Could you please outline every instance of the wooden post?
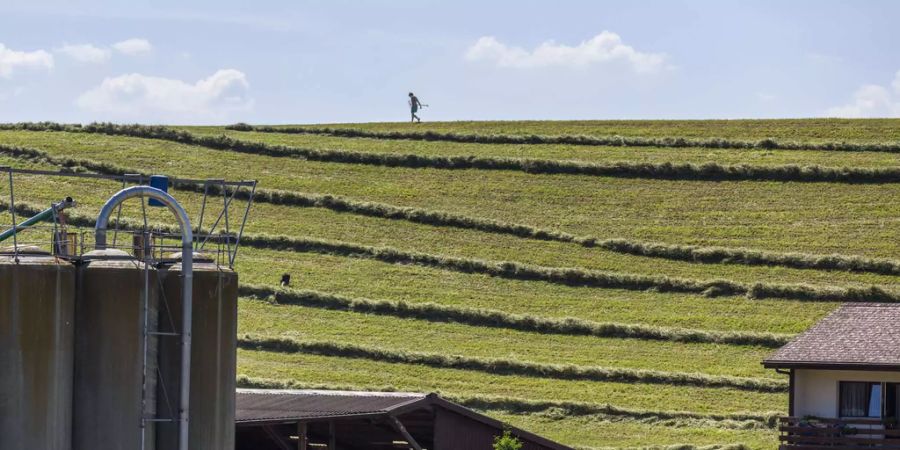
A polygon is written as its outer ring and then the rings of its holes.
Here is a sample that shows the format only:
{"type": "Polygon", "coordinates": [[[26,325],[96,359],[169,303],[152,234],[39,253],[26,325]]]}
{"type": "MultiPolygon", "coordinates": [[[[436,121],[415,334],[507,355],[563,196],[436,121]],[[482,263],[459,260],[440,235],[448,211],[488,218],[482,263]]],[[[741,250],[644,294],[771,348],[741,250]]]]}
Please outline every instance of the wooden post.
{"type": "Polygon", "coordinates": [[[308,450],[307,424],[308,423],[302,422],[297,422],[298,444],[298,450],[308,450]]]}
{"type": "Polygon", "coordinates": [[[789,370],[789,416],[794,416],[795,412],[795,391],[796,387],[795,380],[795,371],[793,368],[789,370]]]}
{"type": "Polygon", "coordinates": [[[391,423],[397,432],[399,432],[407,441],[410,446],[415,450],[423,450],[422,448],[396,417],[390,416],[391,423]]]}
{"type": "Polygon", "coordinates": [[[329,435],[328,450],[336,450],[336,439],[335,424],[332,420],[329,423],[329,435]]]}
{"type": "Polygon", "coordinates": [[[268,436],[276,445],[280,450],[291,450],[290,439],[286,439],[276,431],[269,425],[263,425],[262,429],[268,436]]]}

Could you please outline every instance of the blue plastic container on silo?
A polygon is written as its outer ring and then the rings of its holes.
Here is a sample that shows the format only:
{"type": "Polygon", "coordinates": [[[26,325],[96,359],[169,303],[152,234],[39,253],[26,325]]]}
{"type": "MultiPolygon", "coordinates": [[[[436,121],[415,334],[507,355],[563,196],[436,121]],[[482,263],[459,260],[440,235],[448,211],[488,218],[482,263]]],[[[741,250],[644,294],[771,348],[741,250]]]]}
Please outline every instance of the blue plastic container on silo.
{"type": "MultiPolygon", "coordinates": [[[[168,192],[168,177],[163,175],[151,175],[149,186],[158,189],[164,192],[168,192]]],[[[154,207],[161,207],[166,205],[161,202],[152,198],[150,198],[147,205],[154,207]]]]}

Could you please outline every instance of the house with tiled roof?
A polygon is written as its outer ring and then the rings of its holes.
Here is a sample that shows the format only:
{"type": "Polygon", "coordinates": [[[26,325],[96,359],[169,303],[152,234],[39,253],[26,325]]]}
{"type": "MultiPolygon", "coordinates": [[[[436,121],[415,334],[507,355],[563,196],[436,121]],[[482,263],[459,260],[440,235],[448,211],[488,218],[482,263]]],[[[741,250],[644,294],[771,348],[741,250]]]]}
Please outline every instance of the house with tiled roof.
{"type": "Polygon", "coordinates": [[[890,304],[858,303],[843,305],[807,331],[797,337],[763,361],[763,365],[789,376],[788,416],[781,419],[780,426],[782,449],[859,448],[900,449],[900,427],[897,420],[900,415],[900,305],[890,304]]]}

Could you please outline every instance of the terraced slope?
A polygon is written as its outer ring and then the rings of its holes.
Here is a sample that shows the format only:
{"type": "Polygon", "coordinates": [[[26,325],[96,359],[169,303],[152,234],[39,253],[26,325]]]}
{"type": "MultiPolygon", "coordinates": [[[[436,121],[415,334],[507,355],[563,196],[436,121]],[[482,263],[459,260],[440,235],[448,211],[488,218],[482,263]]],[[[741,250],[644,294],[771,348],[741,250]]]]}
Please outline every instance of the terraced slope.
{"type": "MultiPolygon", "coordinates": [[[[242,131],[211,127],[185,127],[186,133],[147,127],[0,127],[0,165],[116,173],[164,173],[175,176],[260,179],[261,187],[237,266],[242,279],[240,368],[243,385],[435,390],[494,416],[574,446],[598,448],[685,444],[700,446],[744,444],[752,448],[773,448],[775,437],[770,416],[786,410],[785,378],[761,368],[759,361],[790,336],[805,329],[845,300],[900,300],[898,249],[900,234],[900,179],[865,177],[900,170],[900,153],[885,151],[897,143],[900,121],[808,121],[694,122],[543,122],[343,125],[329,127],[367,131],[371,137],[345,137],[339,134],[242,131]],[[384,133],[432,132],[472,135],[520,135],[711,139],[813,143],[820,149],[665,147],[530,143],[496,144],[400,139],[384,133]],[[683,168],[659,176],[659,167],[710,167],[707,163],[790,173],[792,182],[753,175],[734,180],[683,168]],[[575,172],[542,173],[534,167],[554,167],[563,159],[569,168],[608,164],[634,168],[628,175],[575,172]],[[274,289],[282,273],[292,273],[296,292],[274,289]],[[445,161],[484,160],[488,163],[446,165],[445,161]],[[836,150],[842,142],[870,147],[836,150]],[[823,177],[821,168],[831,168],[839,177],[823,177]]],[[[91,180],[47,180],[18,175],[16,196],[34,209],[71,192],[82,202],[73,219],[88,224],[117,183],[91,180]]],[[[195,213],[201,204],[195,186],[176,186],[176,197],[195,213]]],[[[133,204],[124,215],[135,217],[139,210],[133,204]]]]}

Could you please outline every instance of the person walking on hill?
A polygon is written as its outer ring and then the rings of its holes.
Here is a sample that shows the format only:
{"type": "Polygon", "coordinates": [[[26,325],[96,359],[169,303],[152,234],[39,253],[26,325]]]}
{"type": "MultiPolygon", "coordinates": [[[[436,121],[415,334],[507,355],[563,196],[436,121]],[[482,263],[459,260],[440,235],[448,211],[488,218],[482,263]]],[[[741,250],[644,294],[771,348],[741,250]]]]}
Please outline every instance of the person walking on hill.
{"type": "Polygon", "coordinates": [[[409,104],[411,112],[411,122],[421,122],[421,120],[416,114],[420,107],[424,106],[414,94],[415,93],[409,92],[409,104]]]}

